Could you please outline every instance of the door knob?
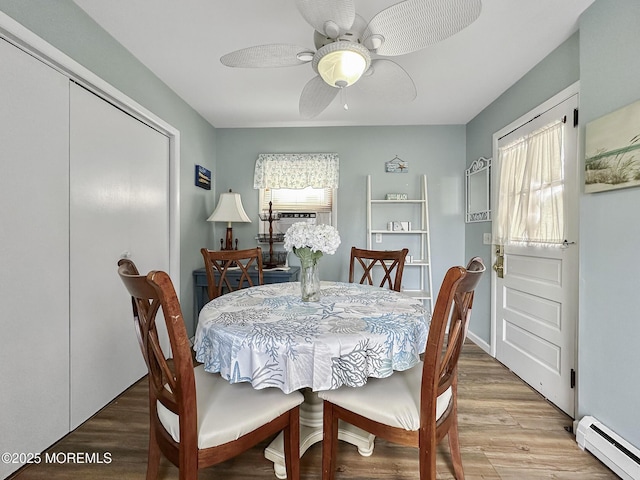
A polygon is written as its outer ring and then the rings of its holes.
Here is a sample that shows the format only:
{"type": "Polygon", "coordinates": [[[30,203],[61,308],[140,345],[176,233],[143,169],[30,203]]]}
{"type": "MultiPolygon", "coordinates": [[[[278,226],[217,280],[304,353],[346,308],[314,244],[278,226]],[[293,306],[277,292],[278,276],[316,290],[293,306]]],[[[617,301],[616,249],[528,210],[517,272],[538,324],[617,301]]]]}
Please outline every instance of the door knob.
{"type": "Polygon", "coordinates": [[[501,244],[496,247],[496,258],[495,262],[493,266],[493,270],[495,271],[498,278],[504,278],[504,248],[501,244]]]}

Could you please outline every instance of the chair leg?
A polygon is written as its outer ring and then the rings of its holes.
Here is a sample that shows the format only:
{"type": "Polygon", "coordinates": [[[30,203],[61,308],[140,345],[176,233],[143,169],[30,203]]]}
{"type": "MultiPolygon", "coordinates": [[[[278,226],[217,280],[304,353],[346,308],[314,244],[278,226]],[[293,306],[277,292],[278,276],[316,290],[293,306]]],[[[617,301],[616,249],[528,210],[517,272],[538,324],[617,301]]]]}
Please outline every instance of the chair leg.
{"type": "MultiPolygon", "coordinates": [[[[180,446],[178,453],[178,458],[179,480],[194,480],[198,478],[199,457],[199,453],[196,442],[193,446],[188,445],[189,440],[182,436],[180,446]]],[[[193,441],[197,442],[197,438],[193,437],[193,441]]]]}
{"type": "Polygon", "coordinates": [[[323,414],[323,434],[322,457],[322,480],[333,480],[335,475],[337,456],[338,432],[338,417],[334,414],[334,410],[333,406],[330,402],[324,401],[323,414]]]}
{"type": "Polygon", "coordinates": [[[161,456],[161,452],[158,444],[156,438],[156,433],[152,424],[150,427],[149,439],[148,454],[147,472],[146,479],[149,480],[157,480],[161,456]]]}
{"type": "Polygon", "coordinates": [[[454,410],[451,414],[453,415],[453,420],[447,435],[454,472],[456,480],[464,480],[464,474],[459,441],[458,423],[457,416],[457,411],[454,410]]]}
{"type": "Polygon", "coordinates": [[[198,478],[198,464],[197,453],[194,458],[186,459],[179,467],[179,480],[194,480],[198,478]]]}
{"type": "Polygon", "coordinates": [[[296,407],[289,412],[289,422],[287,426],[284,430],[284,444],[285,464],[287,479],[290,480],[299,480],[300,476],[300,452],[299,448],[300,438],[299,407],[296,407]]]}
{"type": "Polygon", "coordinates": [[[436,480],[436,442],[434,442],[426,448],[420,447],[419,464],[419,476],[420,480],[436,480]]]}

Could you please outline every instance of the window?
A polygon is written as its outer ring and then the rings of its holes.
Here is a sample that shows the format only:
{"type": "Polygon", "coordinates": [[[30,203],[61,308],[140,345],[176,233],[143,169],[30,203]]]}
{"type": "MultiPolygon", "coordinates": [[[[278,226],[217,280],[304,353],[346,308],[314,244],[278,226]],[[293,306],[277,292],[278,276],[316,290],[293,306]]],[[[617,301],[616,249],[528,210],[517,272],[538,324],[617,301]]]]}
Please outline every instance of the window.
{"type": "Polygon", "coordinates": [[[336,224],[336,197],[338,184],[339,162],[337,154],[317,153],[319,154],[259,154],[255,167],[254,180],[254,188],[260,189],[259,208],[262,213],[268,211],[270,200],[272,203],[272,210],[280,212],[317,212],[317,223],[336,224]]]}
{"type": "Polygon", "coordinates": [[[303,189],[272,189],[268,188],[260,190],[260,210],[264,211],[268,210],[270,201],[272,202],[273,210],[282,211],[300,211],[323,212],[331,212],[333,207],[333,188],[318,188],[308,187],[303,189]]]}
{"type": "Polygon", "coordinates": [[[563,128],[563,122],[558,120],[508,144],[499,148],[499,167],[498,204],[494,236],[496,242],[501,244],[556,245],[563,244],[565,219],[564,221],[563,128]]]}

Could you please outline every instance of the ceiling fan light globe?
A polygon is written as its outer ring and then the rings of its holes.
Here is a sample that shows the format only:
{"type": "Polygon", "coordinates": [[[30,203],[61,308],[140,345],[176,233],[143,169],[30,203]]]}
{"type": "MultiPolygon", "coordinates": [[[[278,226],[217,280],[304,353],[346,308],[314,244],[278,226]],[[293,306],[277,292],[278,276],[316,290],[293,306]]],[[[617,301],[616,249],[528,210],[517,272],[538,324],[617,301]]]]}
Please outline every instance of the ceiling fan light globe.
{"type": "Polygon", "coordinates": [[[318,63],[318,72],[325,82],[333,87],[343,88],[351,85],[357,81],[367,68],[367,63],[365,58],[357,52],[346,50],[340,50],[326,54],[318,63]]]}

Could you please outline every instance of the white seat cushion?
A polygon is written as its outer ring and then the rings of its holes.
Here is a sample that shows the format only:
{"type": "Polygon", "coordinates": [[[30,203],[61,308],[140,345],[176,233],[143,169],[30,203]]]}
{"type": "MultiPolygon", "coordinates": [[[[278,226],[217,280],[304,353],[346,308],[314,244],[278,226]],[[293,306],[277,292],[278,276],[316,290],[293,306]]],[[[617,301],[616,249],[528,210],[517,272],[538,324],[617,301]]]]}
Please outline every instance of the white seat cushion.
{"type": "MultiPolygon", "coordinates": [[[[300,392],[284,393],[279,388],[267,388],[257,391],[248,383],[231,384],[217,374],[205,372],[202,365],[194,368],[197,402],[198,448],[203,449],[219,445],[235,440],[265,424],[291,409],[301,404],[304,398],[300,392]]],[[[180,442],[178,416],[164,407],[161,403],[157,401],[158,416],[163,426],[175,441],[180,442]]]]}
{"type": "MultiPolygon", "coordinates": [[[[420,424],[419,410],[420,404],[420,390],[423,364],[421,363],[408,370],[400,372],[395,372],[389,377],[380,379],[376,378],[369,379],[366,385],[356,388],[345,386],[338,389],[318,392],[319,397],[343,408],[380,423],[391,426],[411,431],[419,430],[420,424]]],[[[452,394],[450,387],[437,398],[436,415],[438,420],[446,410],[451,400],[452,394]]]]}

